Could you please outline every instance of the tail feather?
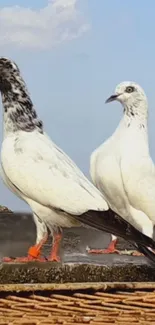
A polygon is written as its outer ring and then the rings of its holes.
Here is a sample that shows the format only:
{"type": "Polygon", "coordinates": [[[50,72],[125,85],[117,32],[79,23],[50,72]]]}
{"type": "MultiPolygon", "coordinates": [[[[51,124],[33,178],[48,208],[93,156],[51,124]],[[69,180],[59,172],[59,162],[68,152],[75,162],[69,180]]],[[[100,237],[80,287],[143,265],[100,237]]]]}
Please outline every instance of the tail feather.
{"type": "Polygon", "coordinates": [[[86,224],[92,227],[102,231],[105,231],[111,234],[122,237],[133,245],[142,253],[155,263],[155,254],[151,251],[150,251],[148,247],[155,249],[155,241],[151,238],[145,235],[139,231],[129,223],[110,209],[106,211],[98,211],[90,210],[87,212],[79,216],[75,216],[75,218],[79,220],[81,223],[86,224]]]}

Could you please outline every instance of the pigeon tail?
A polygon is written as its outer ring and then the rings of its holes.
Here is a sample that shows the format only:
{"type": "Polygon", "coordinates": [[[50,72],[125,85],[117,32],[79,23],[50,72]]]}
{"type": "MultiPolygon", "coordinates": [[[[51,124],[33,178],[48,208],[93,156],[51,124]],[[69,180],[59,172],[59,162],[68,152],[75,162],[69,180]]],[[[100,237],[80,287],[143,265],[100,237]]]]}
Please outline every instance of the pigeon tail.
{"type": "Polygon", "coordinates": [[[82,223],[102,231],[106,231],[106,232],[124,238],[125,240],[129,242],[136,247],[136,248],[153,262],[155,263],[155,255],[149,248],[155,249],[155,241],[151,238],[145,235],[138,230],[125,220],[110,209],[106,211],[98,211],[90,210],[87,212],[83,214],[78,216],[73,216],[77,219],[82,223]]]}

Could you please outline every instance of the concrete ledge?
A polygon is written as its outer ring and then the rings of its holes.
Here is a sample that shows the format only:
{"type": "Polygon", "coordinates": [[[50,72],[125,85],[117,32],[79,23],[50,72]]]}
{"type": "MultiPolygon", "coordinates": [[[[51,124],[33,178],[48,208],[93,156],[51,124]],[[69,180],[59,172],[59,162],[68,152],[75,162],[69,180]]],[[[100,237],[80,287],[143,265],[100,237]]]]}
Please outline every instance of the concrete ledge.
{"type": "MultiPolygon", "coordinates": [[[[148,260],[144,257],[131,256],[127,255],[119,255],[115,254],[107,255],[91,255],[87,253],[87,246],[94,248],[106,248],[111,238],[105,233],[99,232],[93,229],[83,228],[73,228],[71,229],[63,229],[63,238],[60,249],[60,254],[62,263],[53,263],[49,262],[43,263],[36,262],[22,263],[5,263],[1,262],[0,267],[0,285],[11,284],[27,284],[27,285],[48,283],[53,285],[58,284],[73,283],[89,283],[111,282],[146,282],[146,283],[155,281],[155,276],[154,267],[150,265],[148,260]]],[[[4,256],[26,256],[29,247],[34,244],[36,235],[35,228],[31,214],[23,213],[3,213],[0,216],[0,257],[1,261],[4,256]]],[[[119,240],[117,248],[123,250],[133,248],[127,243],[119,240]]],[[[48,256],[50,252],[52,241],[50,237],[49,240],[43,251],[43,255],[48,256]]]]}
{"type": "Polygon", "coordinates": [[[155,275],[154,268],[146,264],[132,264],[106,265],[84,264],[79,264],[71,263],[67,264],[51,263],[50,262],[46,263],[31,262],[29,263],[24,263],[20,264],[14,263],[8,264],[2,263],[0,267],[0,284],[29,283],[29,284],[38,283],[65,283],[69,282],[73,283],[100,282],[155,282],[155,275]]]}

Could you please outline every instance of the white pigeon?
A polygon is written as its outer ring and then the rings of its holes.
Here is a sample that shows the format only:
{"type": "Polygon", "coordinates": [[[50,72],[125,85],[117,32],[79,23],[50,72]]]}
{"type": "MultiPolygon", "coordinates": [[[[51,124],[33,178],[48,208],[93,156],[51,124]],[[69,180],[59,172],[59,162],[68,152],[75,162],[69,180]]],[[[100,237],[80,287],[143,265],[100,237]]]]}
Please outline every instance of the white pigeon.
{"type": "MultiPolygon", "coordinates": [[[[54,246],[48,260],[59,260],[56,248],[60,238],[55,235],[60,233],[61,227],[81,226],[81,223],[122,237],[133,243],[140,251],[145,253],[150,259],[155,260],[155,255],[147,247],[155,248],[155,242],[151,239],[138,231],[111,210],[100,191],[90,182],[67,155],[51,141],[44,131],[43,124],[38,118],[27,90],[25,83],[22,78],[19,69],[15,63],[5,58],[0,58],[0,88],[4,112],[3,120],[4,126],[4,137],[1,152],[2,176],[5,183],[13,192],[29,204],[33,212],[37,230],[37,236],[36,245],[29,249],[28,256],[15,259],[15,261],[27,261],[35,259],[42,260],[40,256],[40,251],[43,244],[47,239],[47,227],[54,237],[54,246]]],[[[6,258],[6,262],[12,259],[6,258]]]]}
{"type": "MultiPolygon", "coordinates": [[[[121,216],[144,234],[153,239],[153,229],[155,222],[155,168],[149,152],[148,135],[148,105],[146,96],[142,88],[134,82],[123,82],[116,87],[115,94],[110,97],[106,102],[110,102],[116,100],[120,102],[123,106],[124,110],[123,118],[112,136],[108,139],[91,154],[90,173],[93,182],[96,186],[104,195],[111,209],[121,216]]],[[[114,252],[116,240],[113,240],[107,250],[99,250],[100,253],[114,252]]]]}

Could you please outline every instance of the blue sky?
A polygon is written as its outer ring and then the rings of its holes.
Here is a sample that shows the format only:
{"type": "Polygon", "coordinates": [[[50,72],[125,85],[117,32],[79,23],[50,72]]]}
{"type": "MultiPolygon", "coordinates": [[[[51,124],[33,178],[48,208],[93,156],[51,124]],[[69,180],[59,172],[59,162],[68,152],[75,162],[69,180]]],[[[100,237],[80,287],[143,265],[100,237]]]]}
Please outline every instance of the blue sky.
{"type": "MultiPolygon", "coordinates": [[[[113,93],[116,85],[121,81],[130,80],[137,82],[144,88],[149,100],[149,134],[151,154],[155,162],[155,47],[155,21],[154,17],[155,7],[155,2],[151,0],[147,2],[143,0],[133,0],[129,2],[120,0],[78,0],[32,1],[28,0],[22,1],[0,0],[0,29],[1,56],[12,58],[19,66],[26,81],[34,103],[37,110],[44,123],[46,131],[57,144],[66,151],[84,172],[89,177],[89,158],[92,151],[108,137],[113,133],[122,115],[122,109],[119,103],[115,103],[107,105],[104,104],[106,98],[113,93]]],[[[27,205],[9,192],[1,182],[0,185],[1,203],[15,210],[28,210],[27,205]]],[[[2,126],[1,128],[0,141],[2,141],[2,126]]]]}

